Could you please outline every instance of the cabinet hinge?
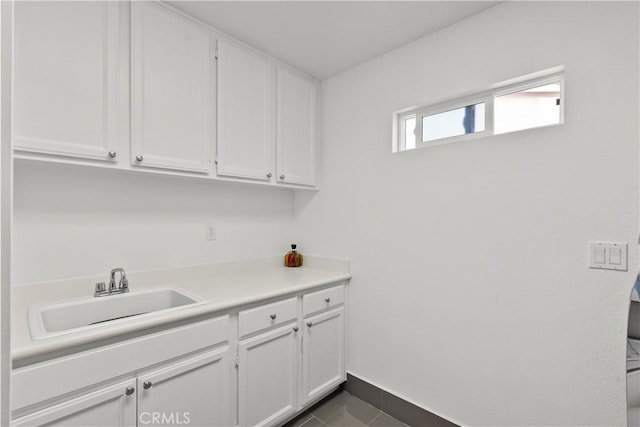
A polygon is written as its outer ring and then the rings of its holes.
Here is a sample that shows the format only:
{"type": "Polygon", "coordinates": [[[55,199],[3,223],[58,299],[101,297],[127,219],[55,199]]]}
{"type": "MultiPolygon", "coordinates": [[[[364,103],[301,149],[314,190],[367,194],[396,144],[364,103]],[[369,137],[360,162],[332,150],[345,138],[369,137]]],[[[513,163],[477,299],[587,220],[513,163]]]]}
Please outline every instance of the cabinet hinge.
{"type": "Polygon", "coordinates": [[[217,60],[218,58],[218,52],[217,48],[214,52],[214,59],[217,60]]]}
{"type": "Polygon", "coordinates": [[[234,360],[234,365],[236,369],[239,367],[239,358],[236,357],[234,360]]]}

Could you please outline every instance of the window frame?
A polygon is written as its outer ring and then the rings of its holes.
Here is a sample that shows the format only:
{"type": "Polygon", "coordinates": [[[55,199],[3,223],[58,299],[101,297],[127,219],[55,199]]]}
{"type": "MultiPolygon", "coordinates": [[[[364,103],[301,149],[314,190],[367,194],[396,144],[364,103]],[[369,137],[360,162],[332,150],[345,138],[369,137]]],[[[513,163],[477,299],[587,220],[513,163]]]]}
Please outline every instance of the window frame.
{"type": "Polygon", "coordinates": [[[550,84],[557,83],[559,84],[560,104],[559,119],[558,123],[527,128],[503,132],[493,135],[499,135],[541,128],[545,128],[564,124],[564,109],[565,101],[564,78],[564,72],[560,72],[534,79],[530,79],[526,81],[501,87],[493,91],[493,99],[503,96],[550,84]]]}
{"type": "MultiPolygon", "coordinates": [[[[406,114],[398,115],[399,140],[402,144],[401,151],[407,151],[406,144],[406,129],[405,125],[407,120],[416,119],[416,128],[417,126],[417,117],[415,112],[411,112],[406,114]]],[[[416,141],[416,145],[413,149],[417,148],[417,138],[416,141]]],[[[414,137],[416,135],[414,131],[414,137]]]]}
{"type": "Polygon", "coordinates": [[[488,116],[489,104],[491,100],[486,93],[479,96],[468,97],[450,102],[442,103],[435,106],[426,107],[421,109],[416,112],[416,147],[436,145],[440,144],[478,138],[486,135],[493,122],[488,116]],[[465,134],[451,136],[428,141],[423,141],[422,123],[424,117],[432,116],[477,104],[485,104],[485,117],[484,130],[482,131],[465,134]]]}
{"type": "Polygon", "coordinates": [[[405,120],[415,117],[416,121],[415,136],[415,149],[481,138],[494,135],[498,135],[560,125],[564,124],[565,84],[564,77],[564,70],[555,68],[552,72],[540,72],[504,83],[496,85],[490,90],[422,107],[407,109],[394,113],[394,121],[393,125],[394,131],[393,152],[411,151],[406,148],[405,120]],[[560,87],[560,114],[558,123],[504,132],[496,134],[494,130],[495,121],[494,98],[553,83],[558,83],[560,87]],[[485,125],[482,131],[442,138],[426,142],[422,141],[422,118],[480,103],[485,103],[485,125]]]}

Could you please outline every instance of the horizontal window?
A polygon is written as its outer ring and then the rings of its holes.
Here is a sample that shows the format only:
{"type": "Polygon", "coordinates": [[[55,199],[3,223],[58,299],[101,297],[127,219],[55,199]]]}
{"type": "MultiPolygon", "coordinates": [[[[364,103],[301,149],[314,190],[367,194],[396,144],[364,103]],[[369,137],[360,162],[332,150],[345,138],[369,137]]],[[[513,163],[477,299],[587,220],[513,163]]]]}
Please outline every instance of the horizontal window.
{"type": "Polygon", "coordinates": [[[394,151],[403,151],[431,145],[463,140],[545,126],[563,124],[563,75],[557,72],[514,84],[499,85],[494,89],[471,96],[432,106],[428,106],[398,113],[394,117],[398,131],[394,138],[394,151]]]}
{"type": "Polygon", "coordinates": [[[450,137],[480,132],[485,130],[485,103],[478,103],[430,115],[422,116],[422,142],[428,142],[450,137]]]}
{"type": "Polygon", "coordinates": [[[494,97],[494,133],[497,134],[544,126],[560,124],[560,82],[555,82],[494,97]]]}

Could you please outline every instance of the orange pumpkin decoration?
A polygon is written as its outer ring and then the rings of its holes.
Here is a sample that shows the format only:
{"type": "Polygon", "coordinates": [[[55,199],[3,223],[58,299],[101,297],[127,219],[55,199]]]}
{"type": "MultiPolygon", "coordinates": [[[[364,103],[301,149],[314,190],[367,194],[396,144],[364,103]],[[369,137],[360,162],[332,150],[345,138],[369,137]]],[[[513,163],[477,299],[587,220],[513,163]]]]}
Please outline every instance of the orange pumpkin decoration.
{"type": "Polygon", "coordinates": [[[284,256],[284,265],[287,267],[300,267],[303,263],[303,255],[296,251],[297,244],[291,244],[291,251],[287,252],[284,256]]]}

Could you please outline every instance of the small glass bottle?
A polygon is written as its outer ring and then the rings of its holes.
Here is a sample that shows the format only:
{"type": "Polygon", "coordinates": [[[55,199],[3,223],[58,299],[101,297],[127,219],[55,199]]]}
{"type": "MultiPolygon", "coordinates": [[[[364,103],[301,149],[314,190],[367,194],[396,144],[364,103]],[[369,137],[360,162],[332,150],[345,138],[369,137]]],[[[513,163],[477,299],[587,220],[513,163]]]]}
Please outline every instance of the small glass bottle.
{"type": "Polygon", "coordinates": [[[297,244],[291,244],[291,251],[287,252],[284,257],[284,265],[287,267],[298,267],[302,265],[303,261],[303,255],[296,251],[297,244]]]}

